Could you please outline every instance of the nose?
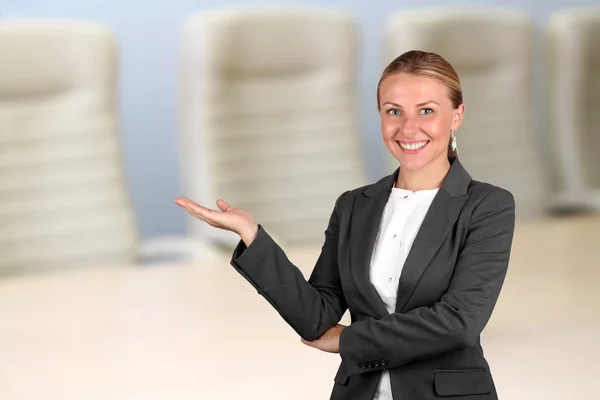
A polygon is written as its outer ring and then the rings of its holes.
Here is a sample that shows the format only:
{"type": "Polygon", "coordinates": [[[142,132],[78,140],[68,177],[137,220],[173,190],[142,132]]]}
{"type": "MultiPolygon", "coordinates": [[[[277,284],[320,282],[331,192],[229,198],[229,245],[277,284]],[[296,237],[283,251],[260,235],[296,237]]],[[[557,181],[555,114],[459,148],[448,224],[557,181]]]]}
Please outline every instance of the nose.
{"type": "Polygon", "coordinates": [[[405,122],[402,130],[403,135],[408,139],[416,137],[418,134],[420,129],[416,121],[412,118],[406,118],[404,122],[405,122]]]}

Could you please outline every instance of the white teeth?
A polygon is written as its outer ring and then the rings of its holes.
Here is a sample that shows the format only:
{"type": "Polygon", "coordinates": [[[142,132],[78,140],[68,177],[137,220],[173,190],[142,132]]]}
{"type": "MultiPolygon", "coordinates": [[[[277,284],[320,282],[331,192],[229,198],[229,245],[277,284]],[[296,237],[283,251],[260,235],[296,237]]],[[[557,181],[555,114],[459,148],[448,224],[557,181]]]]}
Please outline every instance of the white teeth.
{"type": "Polygon", "coordinates": [[[426,141],[422,141],[424,142],[418,142],[409,144],[401,143],[400,144],[401,147],[408,150],[415,150],[419,149],[423,147],[429,142],[426,141]]]}

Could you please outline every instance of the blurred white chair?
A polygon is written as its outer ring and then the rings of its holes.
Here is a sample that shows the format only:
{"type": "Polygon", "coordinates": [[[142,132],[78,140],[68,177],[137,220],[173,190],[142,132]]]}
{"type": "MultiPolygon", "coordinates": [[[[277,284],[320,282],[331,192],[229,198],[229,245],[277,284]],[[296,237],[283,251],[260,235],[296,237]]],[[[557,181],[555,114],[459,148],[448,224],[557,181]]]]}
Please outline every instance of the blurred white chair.
{"type": "MultiPolygon", "coordinates": [[[[181,165],[185,195],[209,207],[216,208],[215,201],[219,198],[250,211],[265,228],[282,242],[295,244],[323,242],[325,229],[336,199],[342,192],[364,184],[366,172],[360,147],[357,90],[358,26],[350,15],[336,8],[311,7],[242,7],[200,13],[190,17],[183,27],[181,57],[181,165]]],[[[228,246],[240,240],[236,235],[213,228],[202,222],[188,217],[189,231],[193,236],[209,238],[216,243],[228,246]]]]}
{"type": "Polygon", "coordinates": [[[560,208],[592,208],[600,209],[600,86],[600,7],[559,11],[550,16],[546,30],[549,53],[548,65],[550,70],[548,84],[551,94],[549,115],[552,134],[554,185],[559,194],[554,205],[560,208]]]}
{"type": "Polygon", "coordinates": [[[454,7],[394,12],[387,21],[384,50],[385,65],[405,51],[416,49],[438,53],[452,64],[460,77],[466,109],[465,118],[457,134],[458,150],[462,162],[474,178],[507,188],[514,194],[517,204],[517,216],[521,218],[537,218],[544,214],[547,198],[540,152],[533,125],[531,53],[532,27],[529,18],[521,12],[499,8],[458,8],[454,7]]]}
{"type": "Polygon", "coordinates": [[[136,260],[137,238],[130,202],[125,188],[118,122],[117,97],[117,52],[115,36],[103,26],[82,22],[51,20],[1,20],[0,28],[0,272],[15,272],[108,263],[128,263],[136,260]]]}

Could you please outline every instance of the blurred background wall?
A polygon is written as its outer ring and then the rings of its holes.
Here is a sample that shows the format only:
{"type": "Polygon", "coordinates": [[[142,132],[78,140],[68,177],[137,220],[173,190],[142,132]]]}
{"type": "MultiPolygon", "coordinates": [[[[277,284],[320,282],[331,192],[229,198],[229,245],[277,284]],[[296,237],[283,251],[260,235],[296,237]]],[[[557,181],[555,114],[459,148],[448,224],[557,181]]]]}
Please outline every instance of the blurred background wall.
{"type": "MultiPolygon", "coordinates": [[[[323,137],[308,136],[309,145],[328,155],[355,132],[334,118],[353,120],[355,71],[350,60],[359,46],[358,129],[370,182],[391,172],[392,165],[381,141],[375,88],[388,58],[405,40],[439,46],[446,57],[495,60],[482,72],[463,62],[467,116],[459,134],[459,148],[466,164],[483,159],[500,173],[491,183],[507,175],[526,188],[540,186],[545,179],[529,179],[528,168],[510,160],[531,161],[519,147],[519,135],[544,155],[544,172],[561,157],[585,155],[586,163],[576,163],[599,190],[598,140],[600,85],[599,62],[600,12],[554,20],[555,60],[550,62],[542,29],[554,11],[599,5],[598,0],[412,1],[405,0],[203,1],[0,0],[0,355],[0,399],[221,399],[264,398],[266,392],[292,399],[322,399],[329,395],[339,357],[307,348],[272,308],[229,264],[232,247],[204,248],[206,237],[185,241],[192,218],[171,202],[174,197],[188,194],[190,182],[204,183],[202,177],[186,176],[188,162],[227,154],[227,145],[239,156],[227,172],[252,189],[259,201],[281,192],[285,210],[303,224],[306,216],[284,201],[297,194],[270,181],[271,192],[247,178],[253,171],[241,164],[247,152],[262,169],[259,178],[271,179],[273,169],[300,193],[301,206],[330,214],[332,199],[315,207],[307,199],[310,190],[341,194],[339,176],[349,177],[347,170],[318,184],[289,178],[288,171],[298,168],[312,173],[323,166],[313,152],[290,160],[288,151],[306,131],[323,137]],[[253,105],[282,110],[272,85],[250,85],[227,70],[221,83],[215,67],[206,74],[202,62],[243,68],[286,60],[290,36],[305,46],[299,64],[313,56],[323,71],[314,75],[303,73],[281,93],[296,100],[291,122],[307,122],[306,103],[321,112],[320,100],[326,99],[326,121],[314,129],[279,129],[278,115],[263,129],[270,115],[262,108],[258,124],[233,132],[229,127],[243,125],[253,105]],[[359,22],[358,47],[354,41],[354,25],[338,17],[338,35],[329,20],[313,21],[294,31],[297,15],[284,19],[249,19],[241,30],[214,26],[200,18],[188,26],[187,48],[182,42],[184,23],[192,14],[223,6],[318,5],[341,6],[359,22]],[[531,17],[536,27],[532,53],[521,17],[505,18],[512,25],[493,25],[486,14],[466,13],[466,6],[509,6],[531,17]],[[19,32],[8,21],[21,18],[92,21],[96,25],[72,30],[31,24],[19,32]],[[188,121],[191,114],[216,114],[214,107],[197,107],[199,98],[210,96],[226,117],[204,131],[188,121]],[[406,11],[440,5],[461,15],[460,23],[415,18],[406,11]],[[255,57],[252,40],[271,36],[276,24],[285,26],[267,57],[255,57]],[[286,151],[279,165],[258,150],[269,144],[266,138],[286,151]],[[530,57],[533,64],[532,99],[519,83],[530,57]],[[198,145],[192,139],[208,133],[219,137],[221,148],[198,145]],[[385,21],[397,11],[393,33],[394,46],[385,46],[385,21]],[[528,120],[532,106],[535,138],[510,123],[528,120]],[[208,45],[221,41],[246,48],[239,64],[239,53],[208,45]],[[126,185],[121,185],[121,163],[116,163],[117,139],[122,142],[126,185]],[[55,274],[12,274],[48,270],[52,267],[78,267],[55,274]],[[138,260],[135,224],[143,247],[154,248],[138,260]],[[472,138],[495,139],[469,143],[467,124],[475,123],[472,138]],[[182,101],[182,76],[194,101],[182,101]],[[229,144],[242,137],[256,149],[229,144]],[[130,222],[127,197],[131,197],[136,222],[130,222]],[[114,90],[118,91],[119,116],[114,118],[114,90]],[[548,80],[551,64],[562,72],[548,80]],[[115,178],[105,185],[96,185],[98,178],[115,178]],[[569,137],[580,148],[569,153],[569,137]],[[332,135],[331,125],[349,136],[332,135]],[[91,260],[100,268],[80,269],[91,260]],[[181,260],[177,252],[198,257],[181,260]],[[503,34],[487,39],[500,26],[503,34]],[[147,245],[163,239],[164,247],[147,245]],[[36,35],[22,34],[33,26],[36,35]]],[[[483,339],[501,399],[536,400],[595,399],[600,353],[600,254],[597,242],[600,220],[599,213],[518,221],[507,281],[483,339]]],[[[319,239],[309,246],[285,245],[287,255],[308,278],[319,254],[326,214],[310,229],[319,239]]],[[[346,152],[346,158],[331,157],[336,166],[351,166],[354,153],[346,152]]],[[[277,217],[285,229],[297,234],[298,225],[277,217]]],[[[480,165],[468,171],[476,177],[485,169],[480,165]]],[[[574,173],[561,178],[571,185],[574,173]]]]}
{"type": "MultiPolygon", "coordinates": [[[[181,23],[192,13],[215,7],[235,5],[303,4],[312,5],[323,4],[322,0],[251,1],[247,0],[178,0],[151,2],[139,0],[124,0],[117,2],[98,0],[0,0],[0,17],[50,17],[83,19],[104,23],[114,29],[119,38],[120,54],[120,101],[121,123],[128,190],[131,194],[141,241],[154,237],[185,234],[184,213],[172,204],[172,198],[182,194],[177,151],[177,60],[181,23]]],[[[382,155],[385,151],[380,139],[379,118],[375,108],[375,88],[384,65],[381,49],[382,28],[385,17],[392,11],[430,6],[498,5],[518,8],[529,13],[539,27],[551,12],[567,7],[589,6],[598,5],[597,0],[519,0],[439,1],[378,0],[376,6],[371,0],[329,0],[324,4],[343,6],[356,15],[362,30],[362,51],[360,97],[363,142],[368,172],[372,180],[390,172],[382,155]]],[[[534,81],[536,134],[542,139],[546,133],[547,125],[542,81],[545,73],[542,41],[538,38],[534,56],[535,70],[534,81]]],[[[540,144],[545,145],[546,141],[541,139],[540,144]]],[[[468,111],[468,93],[466,101],[468,111]]]]}

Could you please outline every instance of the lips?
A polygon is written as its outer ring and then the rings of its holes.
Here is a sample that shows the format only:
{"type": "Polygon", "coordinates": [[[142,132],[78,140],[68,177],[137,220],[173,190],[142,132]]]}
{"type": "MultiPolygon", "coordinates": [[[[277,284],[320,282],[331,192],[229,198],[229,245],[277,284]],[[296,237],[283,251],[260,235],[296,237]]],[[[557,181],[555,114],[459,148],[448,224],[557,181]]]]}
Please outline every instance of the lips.
{"type": "Polygon", "coordinates": [[[429,140],[424,140],[423,141],[403,142],[397,141],[397,142],[404,153],[417,153],[421,151],[426,147],[429,142],[429,140]]]}

